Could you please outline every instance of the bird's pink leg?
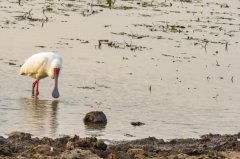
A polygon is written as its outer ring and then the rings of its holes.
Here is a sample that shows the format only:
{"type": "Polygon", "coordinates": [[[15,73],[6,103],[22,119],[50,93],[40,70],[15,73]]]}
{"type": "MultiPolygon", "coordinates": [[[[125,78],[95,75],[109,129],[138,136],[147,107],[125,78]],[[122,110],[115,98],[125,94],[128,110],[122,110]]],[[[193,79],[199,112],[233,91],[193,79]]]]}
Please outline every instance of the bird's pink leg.
{"type": "Polygon", "coordinates": [[[36,84],[38,81],[37,79],[34,83],[33,81],[32,88],[32,93],[34,96],[34,91],[36,84]]]}
{"type": "Polygon", "coordinates": [[[39,80],[38,78],[36,85],[36,96],[40,95],[39,94],[38,88],[39,84],[39,80]]]}

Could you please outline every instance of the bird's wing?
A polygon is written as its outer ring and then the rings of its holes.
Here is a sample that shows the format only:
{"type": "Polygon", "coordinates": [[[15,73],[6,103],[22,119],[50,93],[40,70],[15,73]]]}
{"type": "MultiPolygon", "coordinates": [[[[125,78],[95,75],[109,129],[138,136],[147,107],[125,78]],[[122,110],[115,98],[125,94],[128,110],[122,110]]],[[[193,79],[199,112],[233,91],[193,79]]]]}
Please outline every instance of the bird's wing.
{"type": "Polygon", "coordinates": [[[26,75],[30,76],[34,78],[38,78],[40,76],[46,76],[45,73],[46,75],[46,71],[45,69],[48,62],[48,58],[46,57],[43,57],[39,58],[31,58],[26,61],[23,65],[20,70],[20,74],[22,75],[26,75]]]}

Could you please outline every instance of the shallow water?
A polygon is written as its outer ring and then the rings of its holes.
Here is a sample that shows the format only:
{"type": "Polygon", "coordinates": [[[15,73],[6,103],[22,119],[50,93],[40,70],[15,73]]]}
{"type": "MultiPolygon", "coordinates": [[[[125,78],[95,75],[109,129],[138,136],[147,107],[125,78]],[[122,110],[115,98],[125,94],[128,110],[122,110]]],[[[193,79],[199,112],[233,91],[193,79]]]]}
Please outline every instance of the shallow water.
{"type": "Polygon", "coordinates": [[[5,135],[13,131],[22,131],[31,133],[37,136],[57,137],[64,135],[96,136],[100,138],[113,140],[132,139],[153,136],[166,139],[186,137],[197,137],[205,133],[234,133],[239,132],[240,102],[240,69],[239,57],[240,5],[239,1],[215,0],[186,2],[182,1],[116,1],[113,9],[104,8],[96,5],[105,5],[104,1],[100,2],[94,1],[92,7],[84,1],[64,1],[60,3],[56,1],[21,1],[21,5],[12,0],[0,1],[0,45],[0,135],[5,135]],[[40,81],[40,94],[38,98],[31,97],[31,84],[33,79],[18,74],[21,65],[28,56],[41,51],[55,51],[62,55],[64,62],[64,68],[60,76],[59,82],[60,98],[55,101],[51,96],[53,81],[48,78],[40,81]],[[82,120],[88,111],[100,110],[106,114],[108,121],[107,126],[95,129],[85,126],[82,120]],[[138,127],[130,125],[135,121],[140,121],[146,124],[138,127]],[[108,40],[108,42],[103,42],[99,48],[99,40],[108,40]],[[46,10],[43,15],[42,9],[46,10]]]}

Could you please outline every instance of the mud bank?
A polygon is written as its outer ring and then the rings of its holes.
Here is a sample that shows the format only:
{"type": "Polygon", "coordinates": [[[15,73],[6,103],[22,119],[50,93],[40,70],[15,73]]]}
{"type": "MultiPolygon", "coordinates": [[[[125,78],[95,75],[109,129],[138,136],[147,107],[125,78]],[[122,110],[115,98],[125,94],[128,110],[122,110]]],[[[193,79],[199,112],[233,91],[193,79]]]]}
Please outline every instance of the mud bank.
{"type": "Polygon", "coordinates": [[[66,136],[55,139],[44,137],[45,138],[32,137],[32,135],[28,133],[18,132],[14,132],[9,134],[8,138],[0,137],[0,158],[8,159],[21,158],[51,158],[74,159],[78,158],[89,159],[107,158],[108,159],[125,159],[132,158],[136,159],[159,158],[189,158],[193,159],[198,158],[240,158],[240,141],[239,143],[240,133],[233,135],[218,135],[209,134],[201,136],[200,139],[174,139],[169,141],[165,141],[161,139],[157,139],[153,137],[131,141],[111,142],[111,144],[106,144],[105,141],[94,138],[81,138],[76,135],[73,137],[66,136]]]}

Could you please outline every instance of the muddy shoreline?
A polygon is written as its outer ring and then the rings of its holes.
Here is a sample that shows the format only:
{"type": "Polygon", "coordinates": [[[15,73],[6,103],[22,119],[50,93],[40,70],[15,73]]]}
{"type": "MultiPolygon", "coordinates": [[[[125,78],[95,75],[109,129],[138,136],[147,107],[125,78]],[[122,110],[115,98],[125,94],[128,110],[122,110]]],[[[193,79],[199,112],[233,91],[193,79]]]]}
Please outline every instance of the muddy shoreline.
{"type": "MultiPolygon", "coordinates": [[[[77,133],[80,137],[95,136],[99,139],[124,140],[142,139],[149,136],[153,136],[159,139],[196,138],[205,133],[233,134],[239,131],[240,120],[239,119],[240,87],[239,61],[240,13],[239,1],[219,0],[118,0],[110,8],[105,0],[95,0],[91,1],[79,0],[1,0],[0,5],[0,44],[0,104],[0,134],[2,135],[16,130],[33,134],[41,138],[45,136],[56,138],[60,134],[73,136],[77,133]],[[32,97],[31,92],[33,79],[19,75],[19,70],[26,58],[36,53],[52,51],[59,53],[64,59],[63,70],[60,76],[59,82],[60,100],[54,100],[51,96],[53,81],[48,78],[41,80],[39,98],[32,97]],[[106,125],[95,128],[86,125],[82,121],[86,113],[96,110],[104,112],[108,120],[106,125]]],[[[15,152],[10,149],[5,152],[15,152]]],[[[38,141],[40,145],[45,142],[38,141]]]]}
{"type": "Polygon", "coordinates": [[[240,157],[240,133],[232,135],[227,135],[209,134],[203,135],[198,139],[173,139],[169,141],[165,141],[162,139],[156,139],[155,137],[151,137],[130,141],[111,142],[111,144],[105,144],[108,142],[92,137],[82,138],[76,135],[74,137],[66,136],[60,138],[54,139],[46,137],[41,138],[35,137],[28,133],[18,132],[13,132],[6,138],[0,136],[0,158],[10,159],[19,158],[63,158],[70,159],[77,158],[96,159],[100,158],[115,159],[139,158],[137,159],[158,158],[229,158],[236,158],[240,157]]]}

